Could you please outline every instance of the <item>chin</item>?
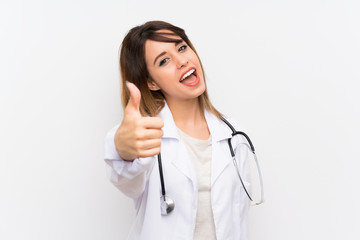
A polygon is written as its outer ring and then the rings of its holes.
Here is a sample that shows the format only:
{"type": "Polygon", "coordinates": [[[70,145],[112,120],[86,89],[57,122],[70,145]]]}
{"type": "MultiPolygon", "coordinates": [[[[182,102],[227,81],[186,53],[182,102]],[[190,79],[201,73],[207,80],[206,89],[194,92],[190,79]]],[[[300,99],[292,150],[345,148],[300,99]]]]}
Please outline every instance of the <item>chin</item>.
{"type": "Polygon", "coordinates": [[[202,86],[200,87],[202,88],[197,89],[197,93],[195,97],[199,97],[203,94],[204,94],[206,89],[204,85],[202,86]]]}

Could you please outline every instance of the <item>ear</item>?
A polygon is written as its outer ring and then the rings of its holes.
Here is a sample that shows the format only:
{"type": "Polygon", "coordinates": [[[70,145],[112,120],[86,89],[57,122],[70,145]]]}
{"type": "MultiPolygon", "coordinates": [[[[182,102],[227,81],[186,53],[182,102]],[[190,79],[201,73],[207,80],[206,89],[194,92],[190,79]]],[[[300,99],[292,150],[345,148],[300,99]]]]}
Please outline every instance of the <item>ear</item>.
{"type": "Polygon", "coordinates": [[[149,79],[147,80],[148,88],[152,91],[156,91],[160,90],[160,88],[153,80],[149,79]]]}

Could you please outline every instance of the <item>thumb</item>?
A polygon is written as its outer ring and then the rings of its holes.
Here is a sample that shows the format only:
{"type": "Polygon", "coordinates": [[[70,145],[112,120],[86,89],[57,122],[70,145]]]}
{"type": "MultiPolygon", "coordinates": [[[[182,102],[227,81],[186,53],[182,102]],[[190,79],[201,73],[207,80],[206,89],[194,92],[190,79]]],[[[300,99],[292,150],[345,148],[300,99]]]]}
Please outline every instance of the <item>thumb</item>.
{"type": "Polygon", "coordinates": [[[126,112],[128,113],[141,115],[139,110],[140,106],[141,95],[140,91],[135,84],[126,81],[126,84],[128,89],[130,93],[130,97],[127,105],[125,109],[126,112]]]}

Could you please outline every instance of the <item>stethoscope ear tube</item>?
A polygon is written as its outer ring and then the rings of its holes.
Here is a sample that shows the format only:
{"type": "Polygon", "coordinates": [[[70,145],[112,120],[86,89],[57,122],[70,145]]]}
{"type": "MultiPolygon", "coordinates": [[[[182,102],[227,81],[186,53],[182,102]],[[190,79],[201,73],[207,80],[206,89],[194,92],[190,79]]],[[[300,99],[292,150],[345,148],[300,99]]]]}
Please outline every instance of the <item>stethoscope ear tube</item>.
{"type": "Polygon", "coordinates": [[[253,201],[244,184],[240,174],[238,168],[236,160],[234,151],[232,146],[231,141],[232,138],[229,138],[228,141],[228,143],[231,154],[233,161],[234,166],[236,170],[238,176],[242,185],[243,189],[244,189],[246,194],[252,203],[253,201]]]}
{"type": "MultiPolygon", "coordinates": [[[[259,205],[264,202],[264,198],[263,181],[261,172],[260,167],[258,162],[257,157],[254,151],[253,152],[254,160],[257,166],[257,169],[260,183],[261,195],[260,201],[256,202],[252,199],[247,189],[244,184],[240,173],[238,167],[231,141],[232,138],[228,138],[228,143],[232,158],[234,166],[236,170],[237,174],[242,186],[245,191],[246,194],[250,200],[252,206],[259,205]]],[[[252,151],[251,146],[247,145],[246,146],[252,151]]],[[[251,145],[251,143],[249,140],[249,144],[251,145]]]]}
{"type": "Polygon", "coordinates": [[[259,202],[254,202],[251,197],[246,188],[244,184],[238,169],[234,151],[232,145],[231,140],[232,138],[228,138],[228,143],[231,154],[235,168],[236,168],[237,174],[239,178],[244,190],[251,202],[251,206],[258,205],[259,205],[264,202],[264,198],[263,181],[261,172],[258,160],[256,155],[254,146],[248,135],[245,133],[240,131],[236,131],[234,127],[223,117],[221,115],[221,118],[225,124],[229,125],[228,126],[232,131],[232,137],[236,135],[240,134],[240,135],[244,136],[249,144],[249,145],[246,146],[249,147],[252,152],[254,156],[257,167],[257,169],[259,177],[261,192],[261,198],[259,202]]]}
{"type": "Polygon", "coordinates": [[[260,184],[261,192],[261,198],[259,202],[256,202],[252,204],[254,205],[258,205],[262,204],[265,200],[264,199],[264,191],[263,182],[262,175],[259,163],[257,159],[257,157],[255,153],[254,152],[254,156],[257,167],[260,184]]]}
{"type": "MultiPolygon", "coordinates": [[[[224,117],[220,117],[227,126],[232,130],[232,137],[228,139],[228,143],[234,165],[241,183],[247,195],[251,202],[251,205],[257,205],[261,204],[264,200],[263,199],[263,187],[262,178],[258,161],[255,153],[255,149],[248,135],[243,132],[237,131],[234,128],[224,117]],[[250,145],[247,145],[253,153],[254,155],[258,170],[259,176],[260,176],[261,192],[261,198],[260,202],[255,202],[253,201],[244,184],[239,171],[238,168],[235,156],[235,153],[233,149],[231,141],[233,137],[238,134],[244,136],[249,144],[250,145]]],[[[161,205],[160,203],[161,213],[163,215],[167,215],[172,212],[175,206],[174,201],[166,195],[166,193],[164,179],[162,166],[161,153],[159,153],[158,156],[158,163],[159,171],[161,186],[161,192],[162,196],[160,197],[161,205]]]]}

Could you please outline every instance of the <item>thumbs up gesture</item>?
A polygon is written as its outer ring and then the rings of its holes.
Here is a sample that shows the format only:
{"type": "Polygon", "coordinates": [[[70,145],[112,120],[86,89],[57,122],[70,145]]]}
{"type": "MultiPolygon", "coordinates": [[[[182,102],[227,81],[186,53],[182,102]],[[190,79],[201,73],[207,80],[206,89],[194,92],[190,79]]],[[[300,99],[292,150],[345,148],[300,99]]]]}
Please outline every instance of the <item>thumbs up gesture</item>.
{"type": "Polygon", "coordinates": [[[129,161],[133,161],[135,158],[142,157],[148,157],[156,155],[160,152],[161,138],[163,134],[162,128],[164,124],[161,118],[155,117],[143,117],[139,111],[140,106],[141,94],[138,88],[133,83],[127,82],[127,86],[130,93],[130,99],[124,111],[124,115],[123,120],[115,134],[114,140],[117,151],[122,159],[129,161]]]}

